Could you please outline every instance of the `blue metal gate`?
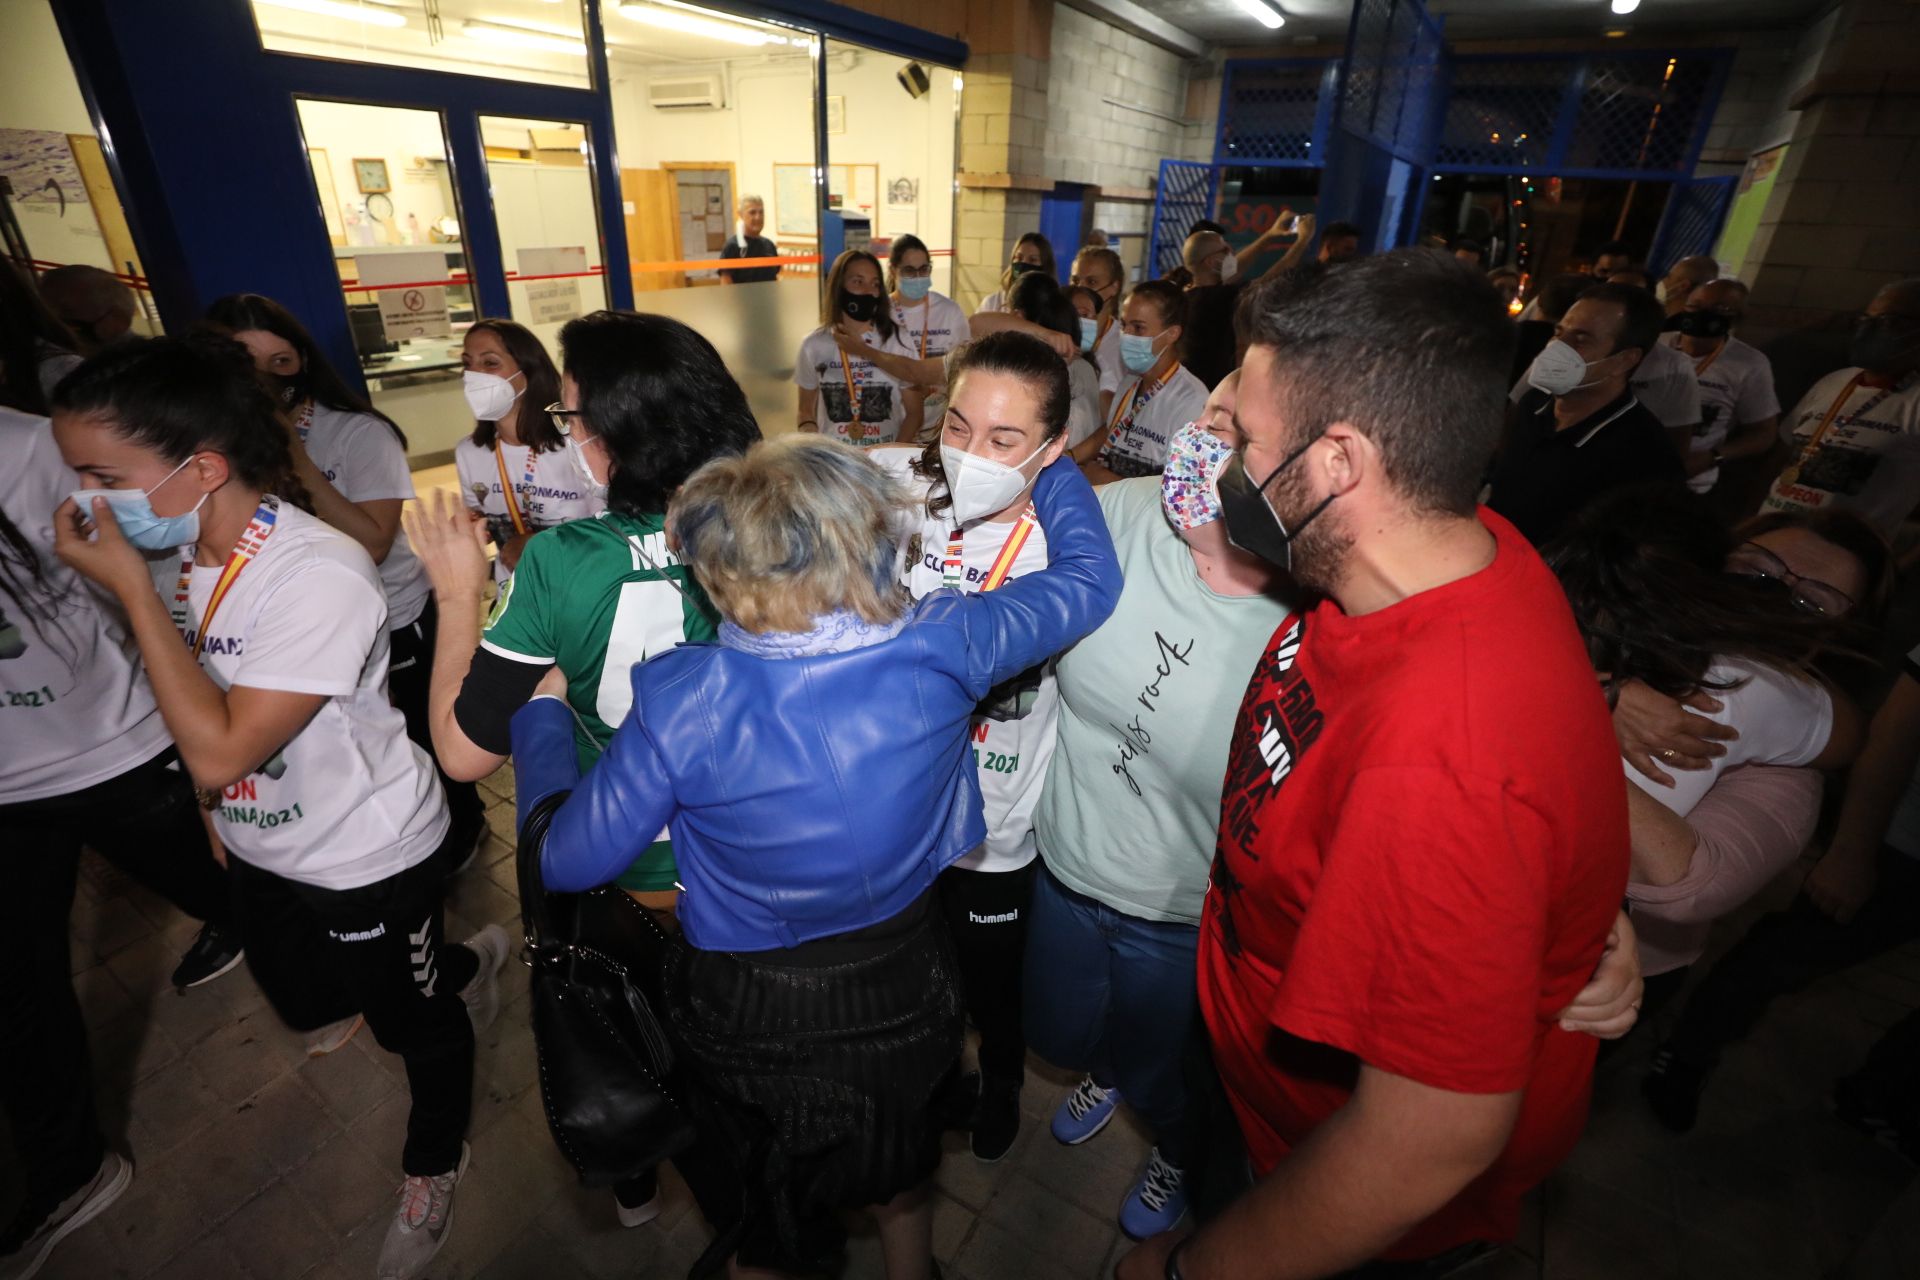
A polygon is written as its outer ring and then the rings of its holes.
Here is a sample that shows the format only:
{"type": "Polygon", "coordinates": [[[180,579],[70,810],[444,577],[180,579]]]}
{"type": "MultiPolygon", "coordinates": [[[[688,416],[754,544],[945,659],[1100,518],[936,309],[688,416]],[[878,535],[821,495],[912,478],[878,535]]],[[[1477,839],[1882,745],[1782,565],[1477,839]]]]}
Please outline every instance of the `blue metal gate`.
{"type": "Polygon", "coordinates": [[[1687,257],[1711,253],[1719,236],[1738,186],[1738,175],[1701,178],[1675,184],[1671,192],[1649,256],[1648,269],[1656,278],[1666,273],[1673,264],[1687,257]]]}

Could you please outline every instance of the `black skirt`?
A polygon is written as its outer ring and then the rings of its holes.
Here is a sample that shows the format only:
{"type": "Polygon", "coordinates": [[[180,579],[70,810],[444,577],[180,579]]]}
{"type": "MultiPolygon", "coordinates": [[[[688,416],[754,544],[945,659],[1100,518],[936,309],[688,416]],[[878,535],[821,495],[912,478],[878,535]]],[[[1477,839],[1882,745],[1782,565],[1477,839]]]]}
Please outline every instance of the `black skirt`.
{"type": "Polygon", "coordinates": [[[691,1274],[711,1274],[733,1253],[746,1265],[796,1272],[836,1268],[845,1248],[844,1211],[886,1202],[930,1178],[940,1158],[940,1128],[930,1104],[958,1065],[964,1032],[961,993],[950,940],[928,894],[900,915],[869,928],[774,952],[708,952],[677,942],[666,965],[666,1008],[678,1050],[683,1093],[701,1133],[695,1150],[675,1159],[718,1237],[691,1274]]]}

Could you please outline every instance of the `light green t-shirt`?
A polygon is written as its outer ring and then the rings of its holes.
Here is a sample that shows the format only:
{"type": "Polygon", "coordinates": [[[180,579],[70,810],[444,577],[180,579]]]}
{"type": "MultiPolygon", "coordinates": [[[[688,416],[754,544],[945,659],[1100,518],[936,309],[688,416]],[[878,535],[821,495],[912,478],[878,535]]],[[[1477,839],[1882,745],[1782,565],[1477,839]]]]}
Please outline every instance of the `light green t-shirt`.
{"type": "MultiPolygon", "coordinates": [[[[567,699],[576,714],[575,746],[582,772],[597,760],[632,706],[631,667],[685,641],[710,641],[718,634],[711,605],[690,574],[667,547],[662,517],[603,513],[541,531],[528,540],[512,576],[505,582],[483,632],[481,647],[510,660],[559,666],[568,678],[567,699]]],[[[672,889],[676,870],[665,830],[617,882],[624,888],[647,891],[672,889]]]]}
{"type": "Polygon", "coordinates": [[[1125,578],[1122,593],[1112,617],[1059,659],[1059,737],[1036,817],[1038,844],[1047,869],[1068,887],[1140,919],[1198,925],[1215,844],[1230,738],[1240,704],[1262,650],[1290,610],[1277,596],[1227,597],[1202,583],[1187,547],[1161,513],[1159,476],[1110,483],[1097,491],[1125,578]]]}

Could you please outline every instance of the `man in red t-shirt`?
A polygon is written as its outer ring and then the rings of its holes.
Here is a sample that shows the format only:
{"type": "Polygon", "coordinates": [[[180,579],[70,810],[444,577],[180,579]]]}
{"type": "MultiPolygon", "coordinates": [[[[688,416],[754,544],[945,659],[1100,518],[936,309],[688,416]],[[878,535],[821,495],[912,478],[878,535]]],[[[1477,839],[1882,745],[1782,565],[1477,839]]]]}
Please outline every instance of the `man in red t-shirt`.
{"type": "Polygon", "coordinates": [[[1227,527],[1236,544],[1284,565],[1323,601],[1283,624],[1255,672],[1236,724],[1198,960],[1199,996],[1216,1060],[1260,1182],[1191,1238],[1150,1240],[1123,1262],[1122,1277],[1257,1280],[1330,1275],[1375,1259],[1431,1260],[1515,1234],[1521,1197],[1568,1153],[1584,1124],[1595,1042],[1558,1021],[1594,970],[1618,918],[1628,867],[1627,817],[1607,710],[1559,585],[1524,539],[1474,500],[1498,433],[1511,334],[1496,294],[1479,274],[1431,251],[1407,250],[1361,260],[1258,307],[1237,412],[1247,443],[1220,482],[1227,527]]]}

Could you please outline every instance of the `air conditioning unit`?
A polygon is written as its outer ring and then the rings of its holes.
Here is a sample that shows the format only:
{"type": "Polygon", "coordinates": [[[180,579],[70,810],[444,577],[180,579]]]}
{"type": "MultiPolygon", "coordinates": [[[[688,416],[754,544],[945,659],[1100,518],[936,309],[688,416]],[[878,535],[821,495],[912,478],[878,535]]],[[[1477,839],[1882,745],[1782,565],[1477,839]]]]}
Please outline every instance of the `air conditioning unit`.
{"type": "Polygon", "coordinates": [[[657,109],[721,108],[725,106],[722,77],[715,74],[649,80],[646,87],[648,105],[657,109]]]}

